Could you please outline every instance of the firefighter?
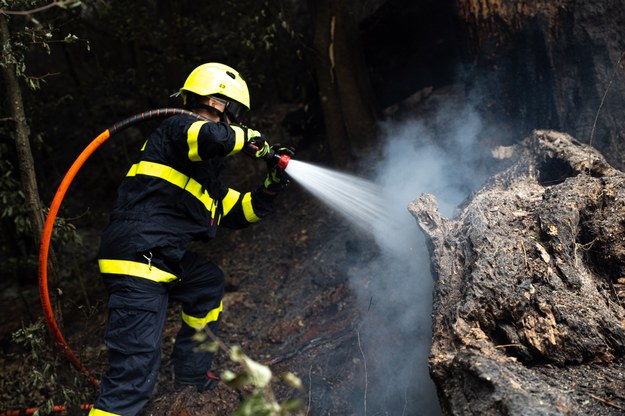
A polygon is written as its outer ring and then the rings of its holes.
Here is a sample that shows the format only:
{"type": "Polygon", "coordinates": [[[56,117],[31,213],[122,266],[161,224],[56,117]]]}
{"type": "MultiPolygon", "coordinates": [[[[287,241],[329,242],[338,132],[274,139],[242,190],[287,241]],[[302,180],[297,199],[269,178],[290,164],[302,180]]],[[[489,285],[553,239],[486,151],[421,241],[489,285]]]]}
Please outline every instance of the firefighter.
{"type": "Polygon", "coordinates": [[[203,117],[199,119],[190,114],[175,115],[164,120],[143,145],[138,163],[134,164],[120,185],[109,223],[102,235],[98,258],[99,268],[109,295],[108,304],[109,314],[105,337],[110,365],[101,381],[100,393],[89,416],[136,415],[147,402],[154,388],[159,371],[162,335],[168,302],[175,301],[182,305],[181,327],[176,338],[172,354],[176,386],[195,386],[199,392],[211,388],[218,378],[210,372],[212,353],[196,348],[200,345],[193,335],[206,327],[215,333],[223,309],[224,275],[218,266],[187,249],[192,241],[209,240],[215,236],[218,225],[230,228],[244,228],[271,213],[274,198],[289,182],[278,164],[268,162],[268,174],[260,187],[244,194],[229,188],[218,178],[227,158],[241,151],[255,158],[264,158],[270,152],[292,155],[292,148],[270,147],[262,134],[237,123],[241,112],[250,108],[247,83],[235,69],[219,63],[205,63],[191,72],[179,92],[186,108],[203,117]]]}

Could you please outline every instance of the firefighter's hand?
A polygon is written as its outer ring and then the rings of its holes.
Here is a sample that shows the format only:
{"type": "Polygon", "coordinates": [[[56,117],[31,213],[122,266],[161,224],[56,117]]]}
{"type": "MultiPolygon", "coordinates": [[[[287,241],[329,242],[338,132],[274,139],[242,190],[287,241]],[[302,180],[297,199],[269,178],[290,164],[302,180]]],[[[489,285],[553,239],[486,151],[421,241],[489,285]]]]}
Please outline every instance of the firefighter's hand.
{"type": "Polygon", "coordinates": [[[280,144],[276,144],[271,147],[271,148],[274,152],[275,153],[279,155],[287,155],[291,158],[295,156],[295,149],[294,147],[290,147],[284,146],[280,144]]]}
{"type": "Polygon", "coordinates": [[[295,149],[292,147],[287,147],[280,144],[276,144],[270,147],[270,152],[272,157],[266,159],[268,171],[270,171],[276,167],[277,167],[279,161],[281,156],[286,155],[290,158],[294,157],[295,153],[295,149]]]}
{"type": "Polygon", "coordinates": [[[264,189],[268,191],[268,193],[274,194],[279,192],[283,190],[287,187],[290,182],[287,175],[283,169],[276,165],[275,165],[269,169],[266,177],[263,183],[264,189]]]}
{"type": "Polygon", "coordinates": [[[244,138],[245,142],[242,151],[249,156],[256,159],[260,159],[267,155],[270,150],[270,146],[263,134],[255,130],[250,129],[246,129],[244,138]]]}

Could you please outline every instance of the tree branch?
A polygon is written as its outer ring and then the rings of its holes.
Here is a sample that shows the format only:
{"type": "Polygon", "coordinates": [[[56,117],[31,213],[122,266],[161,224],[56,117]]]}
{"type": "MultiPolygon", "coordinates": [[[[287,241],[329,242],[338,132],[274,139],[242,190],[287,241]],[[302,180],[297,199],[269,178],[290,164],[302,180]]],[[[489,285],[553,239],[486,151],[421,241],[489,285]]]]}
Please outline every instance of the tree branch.
{"type": "Polygon", "coordinates": [[[39,7],[34,9],[23,11],[14,11],[0,10],[0,14],[11,15],[21,15],[26,16],[40,12],[44,11],[51,8],[56,7],[64,8],[76,6],[82,2],[79,0],[66,0],[58,1],[54,0],[53,2],[47,5],[39,7]]]}

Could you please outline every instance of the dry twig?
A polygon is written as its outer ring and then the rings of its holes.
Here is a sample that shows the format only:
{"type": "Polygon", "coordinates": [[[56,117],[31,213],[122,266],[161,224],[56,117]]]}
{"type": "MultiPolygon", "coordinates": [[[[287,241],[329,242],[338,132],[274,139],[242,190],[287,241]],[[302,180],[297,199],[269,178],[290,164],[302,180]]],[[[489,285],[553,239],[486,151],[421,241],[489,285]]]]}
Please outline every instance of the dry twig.
{"type": "Polygon", "coordinates": [[[367,412],[367,396],[368,382],[367,363],[366,358],[364,352],[362,348],[359,331],[357,330],[356,330],[358,345],[360,351],[363,358],[364,371],[365,375],[365,379],[364,400],[364,415],[366,416],[367,412]]]}
{"type": "Polygon", "coordinates": [[[313,364],[311,364],[309,370],[308,374],[309,384],[308,404],[307,407],[306,416],[308,416],[309,413],[311,408],[312,394],[312,368],[313,364]]]}
{"type": "Polygon", "coordinates": [[[620,406],[619,406],[613,402],[609,401],[610,400],[603,399],[599,397],[589,393],[589,396],[594,399],[608,406],[621,410],[625,410],[625,409],[620,406]]]}

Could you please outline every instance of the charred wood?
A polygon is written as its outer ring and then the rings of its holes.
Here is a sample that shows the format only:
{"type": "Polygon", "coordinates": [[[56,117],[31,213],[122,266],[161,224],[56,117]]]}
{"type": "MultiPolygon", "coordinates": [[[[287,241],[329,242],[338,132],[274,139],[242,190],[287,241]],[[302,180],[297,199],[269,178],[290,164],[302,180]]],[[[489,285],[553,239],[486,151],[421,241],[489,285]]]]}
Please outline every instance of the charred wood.
{"type": "Polygon", "coordinates": [[[553,131],[534,131],[531,136],[513,147],[496,149],[494,156],[510,158],[508,167],[496,175],[468,200],[455,219],[446,219],[439,213],[433,195],[423,195],[408,207],[429,241],[435,285],[433,311],[433,342],[429,357],[430,373],[436,384],[442,408],[448,415],[557,415],[561,414],[594,415],[620,414],[625,405],[621,372],[625,347],[625,311],[622,303],[625,266],[625,174],[611,167],[600,153],[565,134],[553,131]]]}

